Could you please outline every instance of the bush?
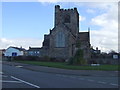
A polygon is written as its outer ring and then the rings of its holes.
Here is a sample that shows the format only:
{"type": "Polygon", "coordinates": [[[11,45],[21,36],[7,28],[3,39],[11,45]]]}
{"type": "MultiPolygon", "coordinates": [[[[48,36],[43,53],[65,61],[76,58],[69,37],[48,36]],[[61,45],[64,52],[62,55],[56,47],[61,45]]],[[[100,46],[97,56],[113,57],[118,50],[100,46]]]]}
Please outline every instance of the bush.
{"type": "Polygon", "coordinates": [[[74,57],[71,57],[68,61],[68,65],[72,65],[74,60],[74,57]]]}
{"type": "Polygon", "coordinates": [[[87,62],[83,57],[83,50],[79,49],[76,51],[76,52],[75,56],[70,58],[68,62],[68,64],[78,64],[83,65],[87,64],[87,62]]]}
{"type": "Polygon", "coordinates": [[[56,58],[50,58],[51,63],[52,62],[56,62],[56,58]]]}
{"type": "Polygon", "coordinates": [[[38,61],[39,59],[38,58],[40,57],[36,56],[17,56],[13,57],[13,60],[24,60],[22,61],[26,60],[33,61],[38,61]]]}
{"type": "Polygon", "coordinates": [[[83,50],[79,49],[78,49],[75,55],[74,59],[74,63],[77,64],[85,64],[85,60],[83,58],[83,50]]]}
{"type": "Polygon", "coordinates": [[[65,62],[65,60],[61,58],[51,58],[48,56],[39,57],[37,56],[16,56],[11,58],[13,59],[11,60],[15,60],[20,61],[18,60],[22,61],[20,60],[25,61],[27,60],[28,61],[43,61],[50,62],[48,61],[55,62],[65,62]]]}
{"type": "Polygon", "coordinates": [[[48,56],[43,56],[42,59],[44,61],[50,61],[50,57],[48,56]]]}
{"type": "Polygon", "coordinates": [[[55,62],[65,62],[65,59],[61,58],[55,58],[55,62]]]}

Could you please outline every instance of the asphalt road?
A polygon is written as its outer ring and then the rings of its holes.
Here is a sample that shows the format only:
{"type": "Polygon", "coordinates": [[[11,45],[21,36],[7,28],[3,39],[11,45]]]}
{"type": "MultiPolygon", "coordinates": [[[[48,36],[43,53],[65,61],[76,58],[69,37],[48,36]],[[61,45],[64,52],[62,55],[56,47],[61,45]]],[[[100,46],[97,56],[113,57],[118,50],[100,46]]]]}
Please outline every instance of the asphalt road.
{"type": "Polygon", "coordinates": [[[103,76],[81,76],[71,75],[57,74],[53,73],[39,72],[26,69],[16,66],[12,66],[3,64],[2,67],[2,80],[0,82],[2,82],[2,88],[118,88],[118,77],[112,76],[105,77],[103,76]]]}

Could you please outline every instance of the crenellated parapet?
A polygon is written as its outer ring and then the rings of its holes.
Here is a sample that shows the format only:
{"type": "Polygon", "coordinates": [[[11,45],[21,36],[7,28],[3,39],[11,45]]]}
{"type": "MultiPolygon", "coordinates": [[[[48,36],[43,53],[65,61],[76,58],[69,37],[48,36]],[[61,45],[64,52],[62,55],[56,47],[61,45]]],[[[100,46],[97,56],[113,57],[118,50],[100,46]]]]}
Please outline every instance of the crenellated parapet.
{"type": "Polygon", "coordinates": [[[63,11],[64,12],[69,12],[67,11],[72,12],[78,12],[76,7],[75,7],[71,9],[62,9],[64,8],[60,9],[60,7],[61,6],[57,5],[55,7],[55,12],[63,11]]]}

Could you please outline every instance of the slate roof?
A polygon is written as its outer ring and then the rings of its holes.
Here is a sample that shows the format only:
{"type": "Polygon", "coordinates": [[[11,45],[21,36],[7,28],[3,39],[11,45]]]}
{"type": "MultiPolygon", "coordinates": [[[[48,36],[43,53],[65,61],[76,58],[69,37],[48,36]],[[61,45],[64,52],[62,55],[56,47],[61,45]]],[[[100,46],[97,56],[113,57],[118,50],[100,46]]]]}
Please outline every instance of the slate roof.
{"type": "Polygon", "coordinates": [[[8,47],[10,48],[14,48],[19,50],[20,51],[25,51],[25,49],[24,48],[12,47],[8,47]]]}
{"type": "Polygon", "coordinates": [[[79,33],[78,37],[80,41],[89,41],[89,32],[79,32],[79,33]]]}
{"type": "Polygon", "coordinates": [[[36,48],[34,47],[35,48],[29,47],[29,50],[27,51],[38,51],[42,49],[37,47],[36,48]]]}

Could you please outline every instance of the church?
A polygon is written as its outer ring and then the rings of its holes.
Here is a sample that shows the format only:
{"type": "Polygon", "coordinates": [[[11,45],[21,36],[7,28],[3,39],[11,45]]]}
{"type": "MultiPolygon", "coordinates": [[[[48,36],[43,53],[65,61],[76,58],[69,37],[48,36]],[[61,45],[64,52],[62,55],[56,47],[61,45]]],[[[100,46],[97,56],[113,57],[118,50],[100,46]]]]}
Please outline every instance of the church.
{"type": "Polygon", "coordinates": [[[47,56],[53,58],[61,58],[66,60],[75,55],[76,51],[78,48],[76,46],[77,42],[80,42],[80,49],[82,49],[84,53],[84,57],[87,61],[90,57],[90,38],[89,33],[90,35],[89,31],[87,32],[79,32],[79,14],[77,10],[77,8],[67,9],[61,9],[59,5],[55,5],[55,11],[54,15],[55,13],[54,28],[48,32],[50,32],[49,34],[44,34],[44,39],[43,44],[41,50],[41,56],[47,56]]]}

